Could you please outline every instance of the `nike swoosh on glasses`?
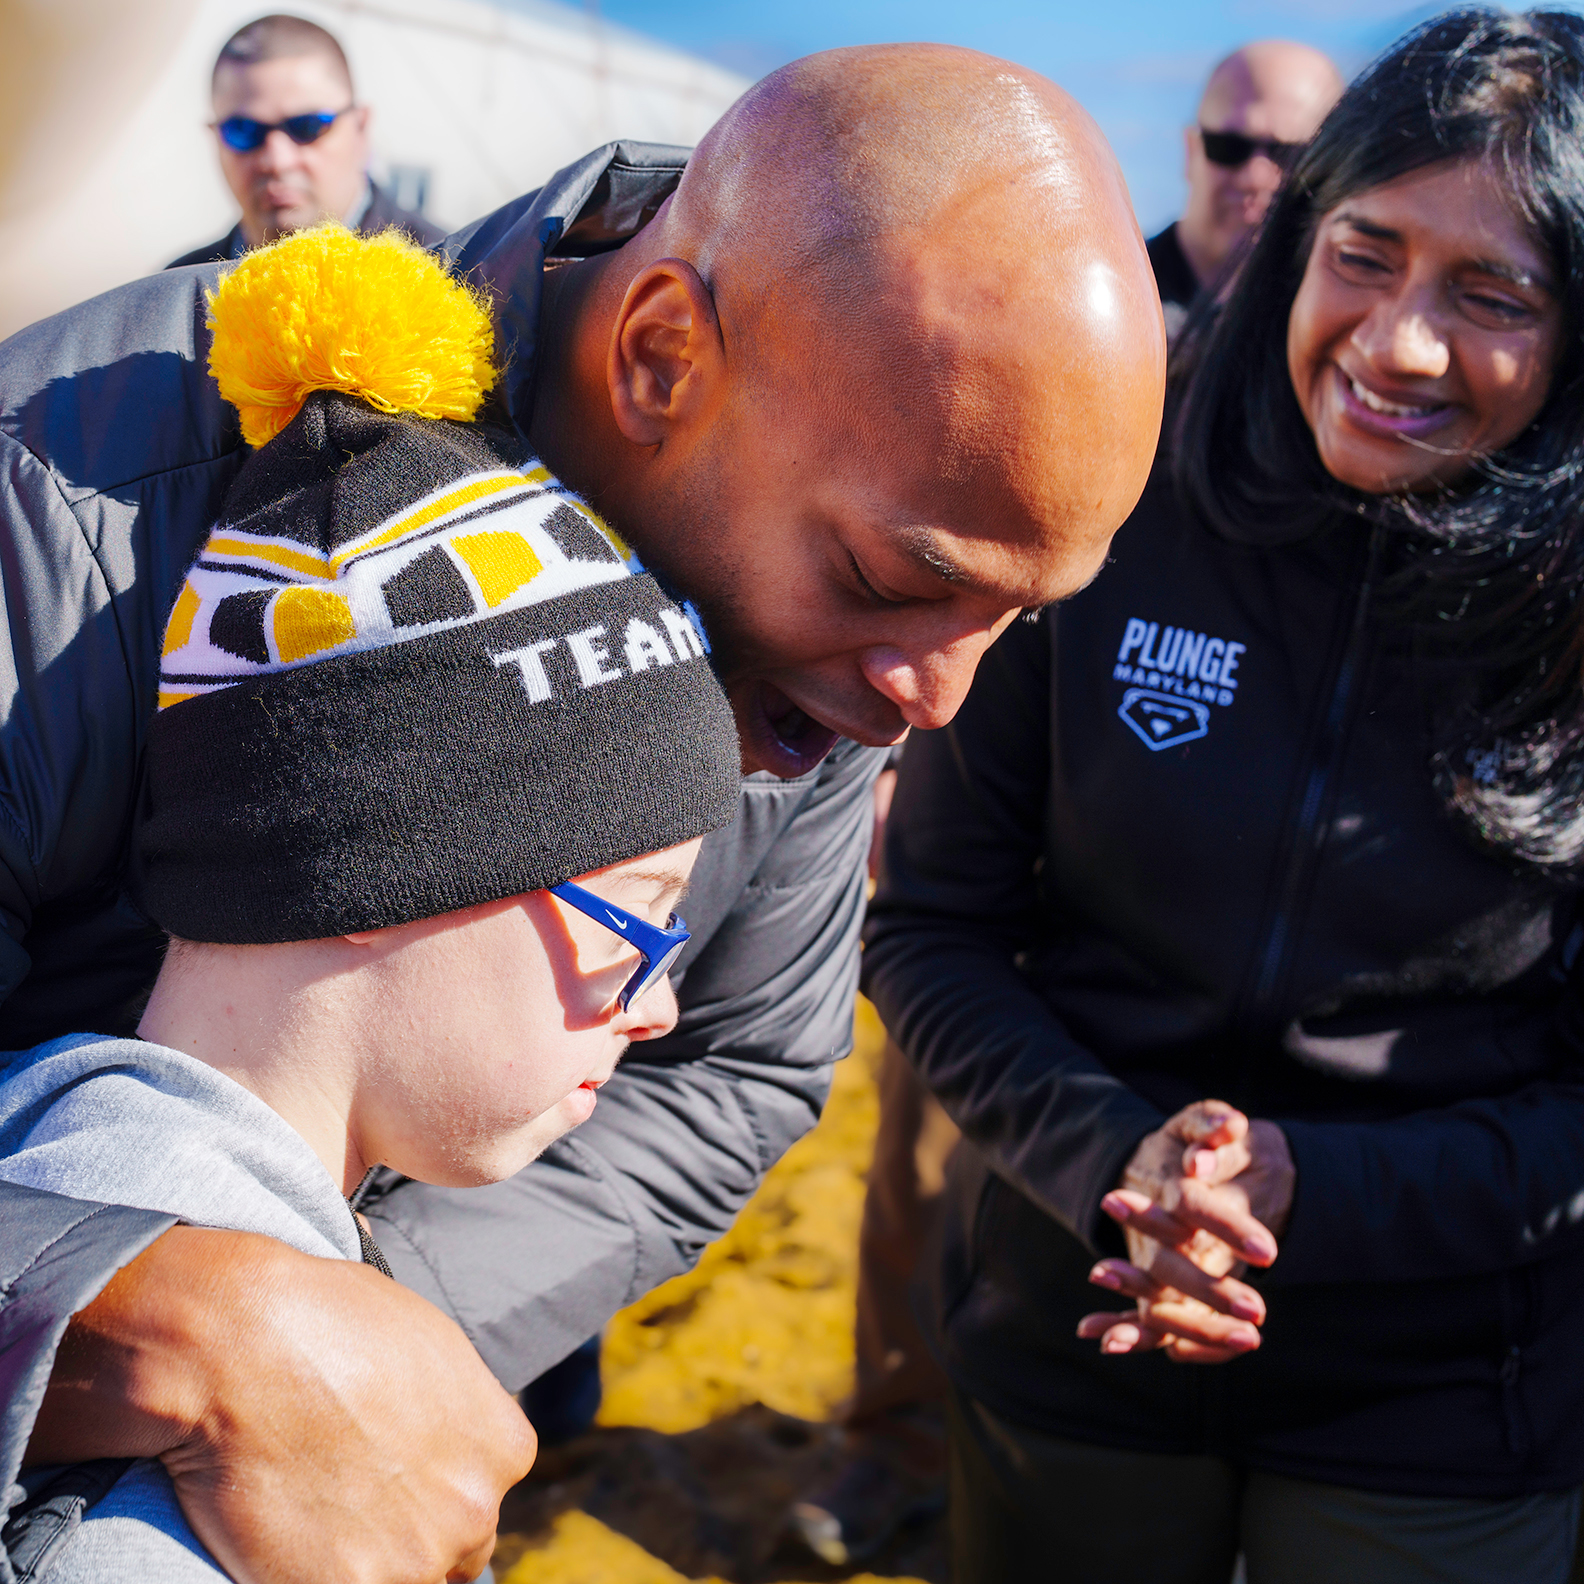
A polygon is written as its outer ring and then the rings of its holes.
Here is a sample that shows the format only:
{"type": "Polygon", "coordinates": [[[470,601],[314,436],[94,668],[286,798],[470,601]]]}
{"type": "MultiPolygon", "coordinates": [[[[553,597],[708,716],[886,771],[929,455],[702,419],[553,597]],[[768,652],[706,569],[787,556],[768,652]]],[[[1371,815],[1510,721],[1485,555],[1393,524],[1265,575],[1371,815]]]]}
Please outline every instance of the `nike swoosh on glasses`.
{"type": "Polygon", "coordinates": [[[624,932],[626,931],[627,925],[625,921],[607,911],[606,915],[611,921],[614,927],[624,932]]]}

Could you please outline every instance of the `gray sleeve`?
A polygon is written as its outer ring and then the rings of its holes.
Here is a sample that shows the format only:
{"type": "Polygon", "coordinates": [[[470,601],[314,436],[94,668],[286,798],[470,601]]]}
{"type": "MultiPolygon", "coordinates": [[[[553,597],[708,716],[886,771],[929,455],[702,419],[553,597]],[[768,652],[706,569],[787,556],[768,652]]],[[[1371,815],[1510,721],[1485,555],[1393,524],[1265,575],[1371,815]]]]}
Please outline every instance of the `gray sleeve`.
{"type": "Polygon", "coordinates": [[[63,889],[60,868],[115,871],[121,833],[118,821],[95,818],[89,804],[116,766],[135,762],[134,711],[127,669],[105,579],[80,526],[49,470],[18,442],[0,434],[0,507],[8,530],[0,540],[0,599],[3,603],[4,641],[0,646],[0,886],[0,1001],[10,994],[27,974],[31,961],[22,944],[38,903],[63,889]],[[57,855],[60,831],[69,826],[96,842],[98,851],[57,855]],[[94,732],[73,728],[86,719],[96,720],[94,732]]]}
{"type": "MultiPolygon", "coordinates": [[[[154,1212],[93,1204],[0,1182],[0,1224],[6,1231],[0,1242],[0,1459],[0,1488],[5,1512],[19,1499],[18,1472],[68,1319],[92,1301],[114,1273],[126,1265],[175,1222],[173,1217],[154,1212]]],[[[0,1584],[14,1584],[9,1560],[0,1558],[0,1584]]]]}
{"type": "MultiPolygon", "coordinates": [[[[0,434],[0,613],[0,1003],[12,995],[34,966],[24,942],[41,903],[72,890],[76,876],[117,870],[122,826],[110,790],[126,780],[125,766],[135,763],[135,708],[111,591],[93,547],[54,475],[30,449],[9,434],[0,434]]],[[[17,1470],[68,1318],[96,1295],[110,1275],[169,1225],[172,1218],[144,1211],[105,1207],[0,1182],[0,1377],[4,1406],[0,1485],[10,1509],[17,1470]]],[[[0,1033],[15,1034],[0,1014],[0,1033]]]]}
{"type": "Polygon", "coordinates": [[[1049,626],[1015,622],[982,660],[969,694],[950,725],[910,736],[887,826],[883,867],[867,934],[864,983],[888,1030],[944,1107],[1000,1177],[1096,1251],[1111,1226],[1098,1207],[1139,1143],[1164,1117],[1104,1066],[1052,1011],[1019,967],[1019,958],[1057,919],[1045,917],[1038,880],[1048,813],[1051,690],[1049,626]]]}
{"type": "Polygon", "coordinates": [[[672,1036],[631,1049],[591,1120],[514,1179],[482,1189],[447,1190],[404,1181],[367,1209],[395,1275],[457,1318],[505,1386],[516,1391],[599,1329],[616,1310],[694,1263],[705,1246],[724,1232],[771,1164],[816,1121],[828,1090],[830,1065],[849,1050],[876,776],[885,753],[849,748],[832,757],[787,820],[779,811],[785,791],[750,781],[731,843],[708,844],[686,910],[708,912],[713,891],[731,890],[719,920],[678,986],[682,1017],[672,1036]],[[712,857],[721,868],[768,823],[775,827],[746,883],[706,872],[712,857]]]}
{"type": "Polygon", "coordinates": [[[182,573],[215,516],[242,454],[234,419],[217,396],[199,353],[213,269],[180,271],[134,283],[17,334],[0,347],[0,1048],[24,1049],[85,1017],[119,1011],[147,981],[150,932],[125,899],[122,875],[145,722],[153,713],[161,632],[182,573]]]}
{"type": "MultiPolygon", "coordinates": [[[[30,1045],[11,1014],[29,989],[78,1000],[61,958],[42,976],[39,952],[27,938],[41,907],[52,905],[58,940],[106,975],[102,940],[87,924],[112,910],[133,794],[141,722],[151,701],[166,594],[234,468],[235,432],[193,351],[206,314],[202,289],[214,277],[198,272],[137,283],[11,337],[0,360],[0,1036],[10,1049],[30,1045]]],[[[0,1385],[4,1407],[0,1489],[7,1510],[15,1499],[15,1476],[66,1324],[113,1275],[173,1222],[149,1211],[95,1205],[0,1182],[0,1385]]]]}

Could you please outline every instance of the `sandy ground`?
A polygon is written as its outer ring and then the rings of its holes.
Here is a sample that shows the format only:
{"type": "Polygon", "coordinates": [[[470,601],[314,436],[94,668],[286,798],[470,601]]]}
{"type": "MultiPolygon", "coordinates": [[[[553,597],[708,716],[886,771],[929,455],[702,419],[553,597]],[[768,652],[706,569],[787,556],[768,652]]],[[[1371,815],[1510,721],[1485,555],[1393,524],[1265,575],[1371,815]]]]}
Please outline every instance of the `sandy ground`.
{"type": "Polygon", "coordinates": [[[784,1522],[791,1503],[837,1465],[841,1441],[832,1420],[851,1383],[857,1235],[877,1113],[874,1078],[884,1038],[872,1009],[860,1004],[854,1057],[840,1064],[823,1121],[773,1170],[726,1237],[707,1251],[699,1266],[612,1319],[602,1350],[605,1398],[596,1430],[563,1447],[544,1452],[531,1478],[506,1497],[494,1567],[500,1584],[776,1584],[796,1580],[847,1580],[862,1584],[946,1584],[943,1530],[938,1520],[904,1531],[864,1573],[823,1567],[787,1542],[784,1522]]]}

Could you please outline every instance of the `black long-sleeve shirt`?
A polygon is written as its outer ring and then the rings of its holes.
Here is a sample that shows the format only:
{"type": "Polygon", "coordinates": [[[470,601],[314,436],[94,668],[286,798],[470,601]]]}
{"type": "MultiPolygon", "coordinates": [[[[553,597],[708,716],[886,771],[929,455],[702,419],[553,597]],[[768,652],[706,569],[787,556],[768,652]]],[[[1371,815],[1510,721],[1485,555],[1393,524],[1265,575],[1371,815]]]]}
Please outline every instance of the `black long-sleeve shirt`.
{"type": "Polygon", "coordinates": [[[1372,566],[1391,546],[1352,525],[1274,550],[1228,544],[1187,519],[1160,470],[1093,586],[1033,624],[1016,623],[991,652],[953,725],[913,737],[904,756],[865,960],[865,980],[888,1025],[977,1149],[960,1170],[938,1297],[947,1364],[959,1380],[1001,1413],[1075,1438],[1172,1451],[1217,1450],[1302,1477],[1413,1493],[1492,1495],[1577,1485],[1584,1474],[1584,1049],[1578,1028],[1578,892],[1519,873],[1456,826],[1429,783],[1426,684],[1374,604],[1372,566]],[[1262,1280],[1271,1307],[1260,1351],[1217,1369],[1181,1370],[1159,1356],[1113,1360],[1072,1335],[1078,1316],[1107,1303],[1084,1279],[1109,1225],[1097,1209],[1142,1136],[1185,1102],[1217,1096],[1284,1125],[1297,1167],[1297,1197],[1276,1265],[1262,1280]]]}

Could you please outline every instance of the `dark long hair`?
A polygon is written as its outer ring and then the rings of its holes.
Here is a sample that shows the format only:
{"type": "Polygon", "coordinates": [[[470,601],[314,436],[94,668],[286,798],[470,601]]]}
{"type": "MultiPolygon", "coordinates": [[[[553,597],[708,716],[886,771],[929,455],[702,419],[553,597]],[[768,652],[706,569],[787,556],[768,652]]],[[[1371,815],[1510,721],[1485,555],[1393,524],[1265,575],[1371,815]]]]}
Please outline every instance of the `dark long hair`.
{"type": "Polygon", "coordinates": [[[1445,686],[1437,687],[1431,772],[1445,800],[1490,847],[1541,870],[1576,872],[1584,855],[1584,367],[1584,17],[1555,11],[1512,15],[1482,7],[1446,13],[1405,36],[1351,86],[1294,167],[1223,305],[1189,324],[1174,377],[1173,464],[1181,497],[1213,530],[1255,544],[1297,538],[1348,517],[1403,530],[1385,606],[1409,627],[1413,646],[1445,686]],[[1479,161],[1498,174],[1523,219],[1551,256],[1563,304],[1563,344],[1546,403],[1534,423],[1504,451],[1480,461],[1462,485],[1433,492],[1374,496],[1348,488],[1325,471],[1291,385],[1286,348],[1289,317],[1320,218],[1351,196],[1447,160],[1479,161]]]}

